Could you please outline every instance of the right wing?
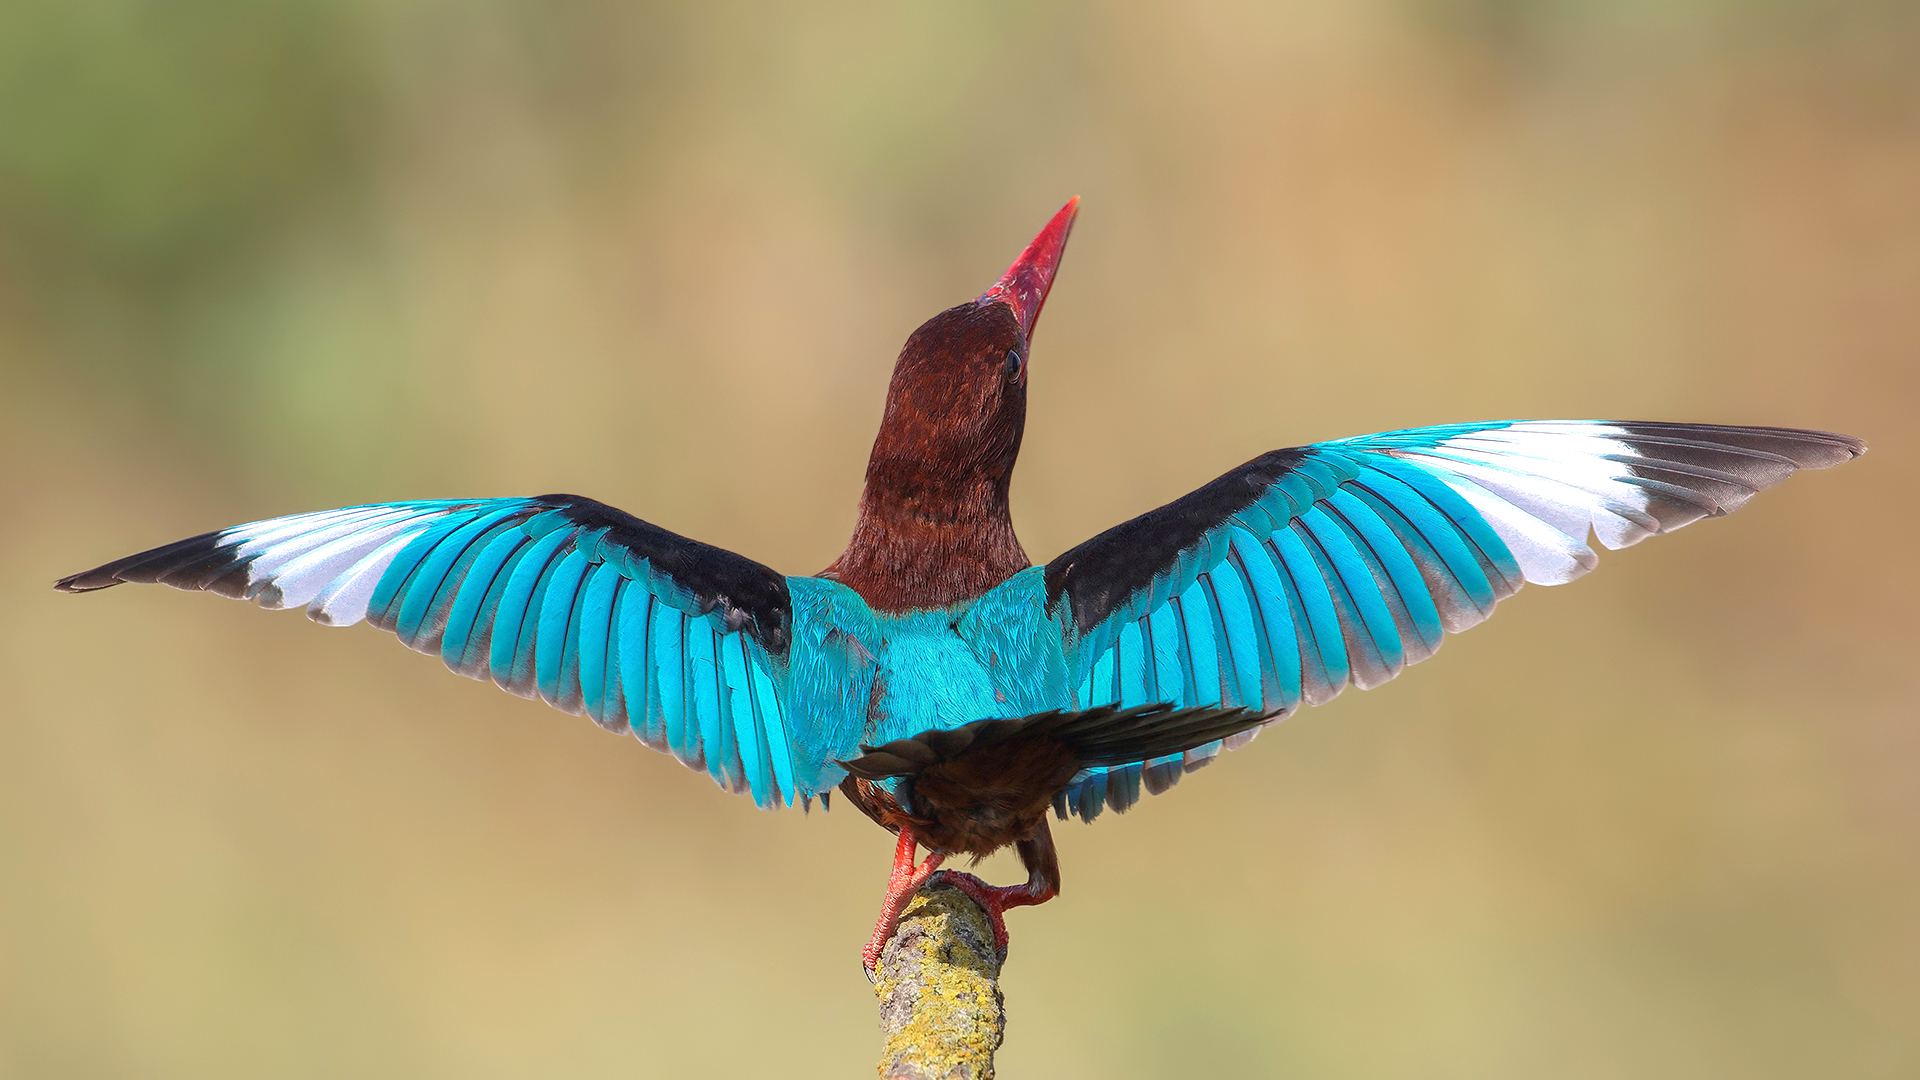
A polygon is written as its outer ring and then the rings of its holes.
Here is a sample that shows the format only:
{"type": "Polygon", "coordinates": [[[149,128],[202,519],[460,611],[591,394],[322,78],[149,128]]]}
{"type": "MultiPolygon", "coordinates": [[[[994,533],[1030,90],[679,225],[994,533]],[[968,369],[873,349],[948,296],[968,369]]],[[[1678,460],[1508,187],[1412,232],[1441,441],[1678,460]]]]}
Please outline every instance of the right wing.
{"type": "MultiPolygon", "coordinates": [[[[1412,429],[1272,451],[1169,504],[1102,533],[1045,566],[1045,605],[1066,638],[1067,681],[1079,706],[1246,706],[1278,719],[1302,705],[1325,704],[1349,685],[1371,689],[1438,650],[1444,635],[1474,626],[1524,583],[1561,584],[1597,565],[1587,534],[1616,549],[1732,509],[1801,468],[1829,467],[1864,453],[1864,443],[1847,436],[1794,429],[1597,421],[1510,421],[1412,429]]],[[[1123,810],[1145,789],[1157,793],[1212,757],[1253,737],[1251,732],[1180,754],[1091,772],[1064,792],[1057,808],[1091,818],[1109,803],[1123,810]]]]}

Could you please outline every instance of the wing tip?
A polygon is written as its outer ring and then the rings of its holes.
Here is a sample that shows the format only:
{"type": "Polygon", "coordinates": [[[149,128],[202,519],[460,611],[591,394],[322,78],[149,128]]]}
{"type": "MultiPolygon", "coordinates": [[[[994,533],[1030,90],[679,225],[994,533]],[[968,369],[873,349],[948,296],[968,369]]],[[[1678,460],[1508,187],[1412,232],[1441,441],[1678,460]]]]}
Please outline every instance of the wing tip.
{"type": "Polygon", "coordinates": [[[92,580],[99,570],[90,570],[66,576],[53,583],[54,590],[65,593],[83,593],[112,587],[122,583],[118,578],[109,576],[103,581],[92,580]]]}
{"type": "Polygon", "coordinates": [[[1822,469],[1839,465],[1865,454],[1869,447],[1864,439],[1843,433],[1814,429],[1757,425],[1727,425],[1648,421],[1609,421],[1627,433],[1683,438],[1694,437],[1721,444],[1742,445],[1780,455],[1801,469],[1822,469]],[[1756,444],[1743,444],[1738,440],[1742,435],[1760,441],[1756,444]]]}

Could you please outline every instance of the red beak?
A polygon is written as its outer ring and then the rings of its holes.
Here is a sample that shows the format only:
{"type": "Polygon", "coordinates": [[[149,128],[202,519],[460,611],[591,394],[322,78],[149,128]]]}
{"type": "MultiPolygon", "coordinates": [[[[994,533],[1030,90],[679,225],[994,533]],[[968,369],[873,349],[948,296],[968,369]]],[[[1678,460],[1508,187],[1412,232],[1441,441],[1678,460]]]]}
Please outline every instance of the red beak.
{"type": "Polygon", "coordinates": [[[1014,310],[1024,338],[1030,343],[1034,325],[1049,292],[1077,213],[1078,196],[1065,205],[1029,244],[1025,250],[996,284],[978,299],[980,303],[1002,301],[1014,310]]]}

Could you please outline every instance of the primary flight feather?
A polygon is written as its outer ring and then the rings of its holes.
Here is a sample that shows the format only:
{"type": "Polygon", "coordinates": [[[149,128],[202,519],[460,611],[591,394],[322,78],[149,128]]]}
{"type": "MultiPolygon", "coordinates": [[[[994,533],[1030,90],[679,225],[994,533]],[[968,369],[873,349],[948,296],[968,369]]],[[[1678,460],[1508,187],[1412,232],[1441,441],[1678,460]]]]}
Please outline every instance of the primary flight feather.
{"type": "Polygon", "coordinates": [[[1597,565],[1589,536],[1614,549],[1729,511],[1801,468],[1828,468],[1865,452],[1860,439],[1801,429],[1579,420],[1498,421],[1412,429],[1271,451],[1160,508],[1110,529],[1041,566],[1031,566],[1012,528],[1007,492],[1023,434],[1031,338],[1077,213],[1077,198],[1059,212],[987,294],[934,316],[910,336],[895,365],[851,543],[821,574],[793,577],[576,495],[384,503],[270,519],[189,538],[59,580],[66,592],[148,581],[305,610],[326,626],[368,621],[462,673],[632,734],[769,809],[839,791],[898,838],[893,878],[864,961],[871,972],[908,901],[948,857],[1016,846],[1030,880],[996,889],[967,874],[940,873],[987,909],[1005,950],[1004,909],[1056,896],[1060,877],[1046,812],[1092,818],[1159,791],[1294,709],[1388,681],[1526,584],[1564,584],[1597,565]]]}

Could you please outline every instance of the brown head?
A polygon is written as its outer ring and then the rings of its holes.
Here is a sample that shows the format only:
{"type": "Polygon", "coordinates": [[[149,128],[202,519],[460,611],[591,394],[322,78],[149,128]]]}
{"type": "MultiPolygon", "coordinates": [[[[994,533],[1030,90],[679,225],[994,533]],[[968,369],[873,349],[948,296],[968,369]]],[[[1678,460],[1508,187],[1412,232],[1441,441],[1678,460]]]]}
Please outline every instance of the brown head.
{"type": "Polygon", "coordinates": [[[1028,358],[1034,327],[1053,280],[1077,211],[1077,197],[1058,212],[994,287],[974,301],[943,311],[919,327],[904,345],[892,374],[884,417],[871,454],[855,532],[846,551],[822,574],[853,587],[879,612],[941,607],[975,597],[1029,565],[1012,529],[1007,496],[1024,429],[1028,358]]]}

